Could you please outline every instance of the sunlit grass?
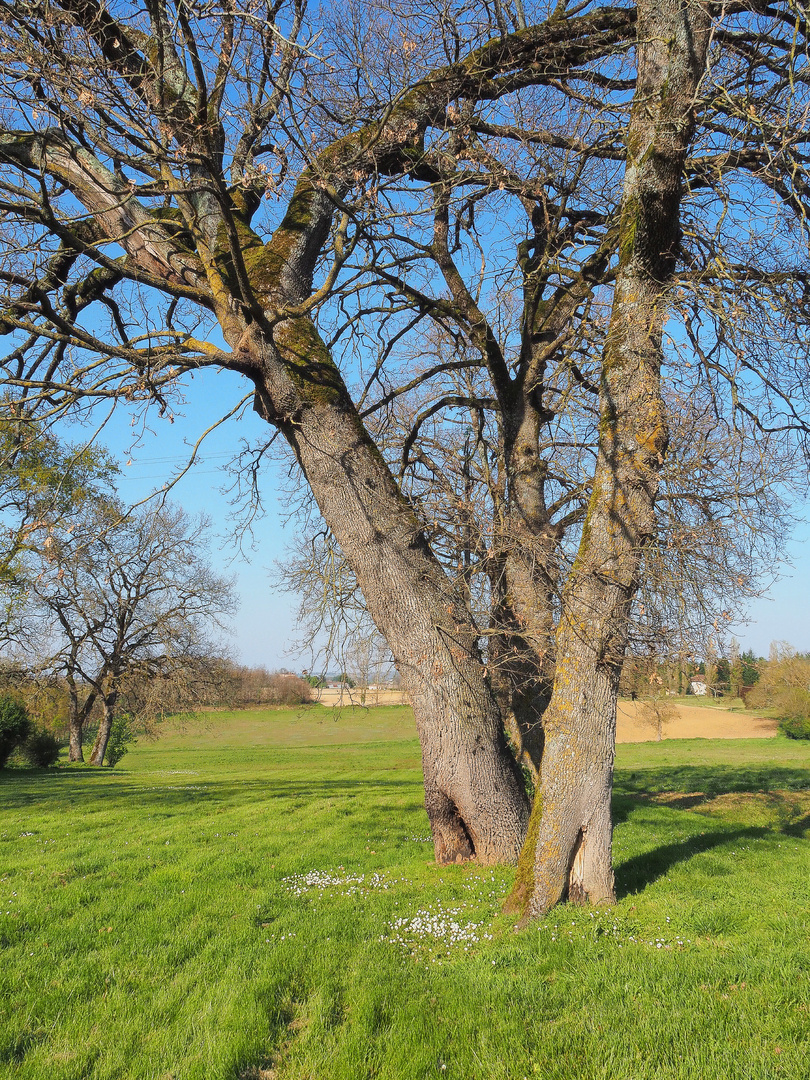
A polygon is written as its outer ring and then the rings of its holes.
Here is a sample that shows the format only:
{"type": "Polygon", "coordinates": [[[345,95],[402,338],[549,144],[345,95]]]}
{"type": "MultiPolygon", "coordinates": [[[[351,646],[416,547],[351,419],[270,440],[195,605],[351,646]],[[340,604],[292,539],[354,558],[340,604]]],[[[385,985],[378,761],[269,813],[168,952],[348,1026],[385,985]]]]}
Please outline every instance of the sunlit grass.
{"type": "Polygon", "coordinates": [[[621,1080],[806,1077],[810,1021],[810,748],[786,739],[671,742],[619,746],[615,805],[618,905],[597,911],[563,907],[519,934],[499,911],[512,871],[434,866],[420,787],[419,750],[408,709],[347,710],[337,719],[321,707],[300,712],[213,714],[159,742],[137,746],[116,769],[0,773],[0,1075],[17,1078],[232,1080],[459,1077],[621,1080]]]}

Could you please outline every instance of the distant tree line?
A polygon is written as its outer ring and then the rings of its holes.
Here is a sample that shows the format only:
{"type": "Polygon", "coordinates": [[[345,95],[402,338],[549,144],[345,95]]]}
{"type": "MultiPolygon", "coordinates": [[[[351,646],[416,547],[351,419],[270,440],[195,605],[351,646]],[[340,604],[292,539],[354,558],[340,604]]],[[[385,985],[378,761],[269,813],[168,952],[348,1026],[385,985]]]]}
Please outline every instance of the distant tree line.
{"type": "MultiPolygon", "coordinates": [[[[164,670],[149,673],[135,667],[119,683],[110,739],[121,742],[120,751],[125,752],[127,743],[138,737],[154,738],[159,734],[161,723],[171,717],[189,716],[208,709],[243,708],[254,706],[297,706],[312,701],[310,683],[290,672],[240,665],[222,656],[188,657],[164,670]]],[[[0,669],[0,768],[12,754],[35,765],[54,764],[60,747],[70,740],[73,693],[83,705],[92,699],[84,713],[83,738],[95,741],[105,720],[104,702],[94,694],[92,685],[79,683],[72,688],[64,677],[6,662],[0,669]]],[[[108,740],[107,763],[115,764],[110,753],[108,740]]]]}
{"type": "Polygon", "coordinates": [[[630,655],[624,661],[619,692],[625,697],[638,698],[672,695],[687,695],[693,692],[692,683],[702,682],[711,696],[748,697],[748,691],[759,682],[763,661],[750,649],[742,653],[732,645],[727,656],[716,655],[709,650],[703,658],[642,656],[630,655]]]}
{"type": "Polygon", "coordinates": [[[284,670],[270,672],[264,667],[252,667],[235,664],[228,661],[220,661],[221,704],[230,707],[247,707],[252,705],[293,706],[311,702],[313,685],[310,681],[291,672],[284,670]]]}

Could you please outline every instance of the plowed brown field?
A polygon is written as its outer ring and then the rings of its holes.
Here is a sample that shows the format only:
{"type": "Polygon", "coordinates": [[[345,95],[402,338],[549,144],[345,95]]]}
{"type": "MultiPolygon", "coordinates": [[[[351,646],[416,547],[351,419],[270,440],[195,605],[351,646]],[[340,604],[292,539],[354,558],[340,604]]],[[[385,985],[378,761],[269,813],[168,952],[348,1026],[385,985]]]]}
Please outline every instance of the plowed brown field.
{"type": "MultiPolygon", "coordinates": [[[[664,739],[721,738],[735,739],[772,737],[776,735],[777,724],[774,720],[712,707],[691,706],[675,704],[679,718],[664,726],[664,739]]],[[[638,718],[639,703],[620,701],[618,707],[617,730],[617,743],[652,741],[656,739],[656,730],[638,718]]],[[[318,699],[322,704],[330,706],[361,704],[361,690],[343,690],[343,700],[339,690],[322,689],[318,699]]],[[[400,691],[366,691],[364,704],[371,706],[378,705],[407,704],[408,698],[400,691]]]]}
{"type": "MultiPolygon", "coordinates": [[[[686,739],[699,738],[720,739],[763,738],[775,736],[777,732],[777,720],[769,719],[712,707],[695,707],[676,704],[679,718],[665,725],[663,735],[664,739],[686,739]]],[[[638,718],[639,703],[620,701],[618,706],[617,729],[617,743],[652,741],[656,739],[656,730],[638,718]]]]}

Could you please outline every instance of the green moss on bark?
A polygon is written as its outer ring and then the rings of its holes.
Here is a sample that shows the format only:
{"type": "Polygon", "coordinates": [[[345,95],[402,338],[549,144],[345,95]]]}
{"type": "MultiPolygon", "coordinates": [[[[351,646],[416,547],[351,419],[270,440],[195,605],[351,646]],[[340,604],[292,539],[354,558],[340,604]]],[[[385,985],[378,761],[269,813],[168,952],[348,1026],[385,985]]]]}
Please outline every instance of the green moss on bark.
{"type": "Polygon", "coordinates": [[[511,892],[504,903],[504,913],[520,915],[522,921],[527,918],[529,902],[533,893],[535,884],[534,871],[540,823],[542,816],[542,796],[538,787],[528,824],[527,833],[519,859],[513,887],[511,892]]]}

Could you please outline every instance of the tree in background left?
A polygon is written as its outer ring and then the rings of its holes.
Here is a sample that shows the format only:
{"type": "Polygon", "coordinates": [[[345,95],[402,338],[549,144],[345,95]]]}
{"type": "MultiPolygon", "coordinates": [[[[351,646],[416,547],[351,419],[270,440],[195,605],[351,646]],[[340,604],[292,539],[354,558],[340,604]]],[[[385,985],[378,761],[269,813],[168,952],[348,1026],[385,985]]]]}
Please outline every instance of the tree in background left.
{"type": "Polygon", "coordinates": [[[127,510],[114,492],[114,469],[101,454],[62,445],[54,436],[35,427],[5,423],[2,430],[5,465],[2,482],[5,541],[2,554],[6,680],[40,703],[54,695],[67,701],[71,761],[82,761],[85,728],[92,718],[99,722],[89,763],[102,765],[114,725],[135,701],[150,708],[157,692],[176,699],[178,686],[185,683],[187,697],[202,682],[211,650],[211,632],[233,608],[231,581],[213,574],[206,559],[206,523],[167,505],[127,510]]]}

